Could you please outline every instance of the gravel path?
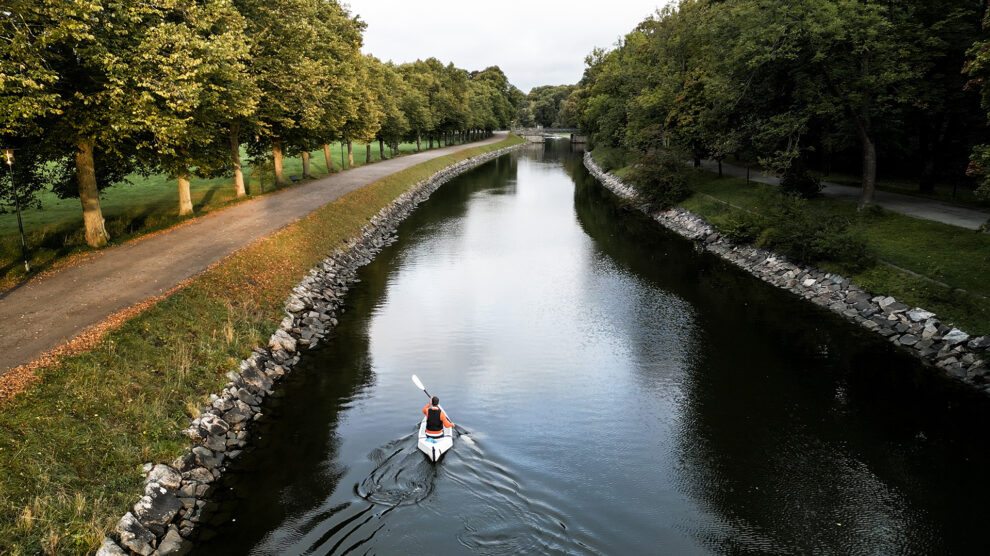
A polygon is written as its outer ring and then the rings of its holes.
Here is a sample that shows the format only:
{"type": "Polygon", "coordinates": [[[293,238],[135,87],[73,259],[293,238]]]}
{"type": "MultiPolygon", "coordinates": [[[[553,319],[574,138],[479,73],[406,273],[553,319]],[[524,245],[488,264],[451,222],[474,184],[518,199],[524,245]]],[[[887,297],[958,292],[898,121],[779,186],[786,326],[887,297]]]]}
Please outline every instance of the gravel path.
{"type": "MultiPolygon", "coordinates": [[[[935,200],[877,190],[875,194],[875,203],[888,210],[916,218],[930,220],[974,230],[976,230],[990,218],[990,213],[935,200]]],[[[860,187],[842,185],[825,181],[822,195],[858,203],[860,187]]],[[[779,185],[779,178],[772,176],[768,176],[757,170],[752,170],[750,174],[751,181],[773,185],[779,185]]],[[[747,169],[722,162],[723,175],[740,178],[746,178],[747,169]]],[[[706,160],[701,163],[704,169],[714,172],[718,171],[717,161],[706,160]]]]}
{"type": "Polygon", "coordinates": [[[65,343],[114,314],[151,298],[160,296],[182,282],[200,273],[235,250],[276,231],[344,195],[389,175],[427,160],[468,148],[504,140],[508,134],[502,132],[485,141],[433,150],[367,165],[289,188],[280,192],[264,196],[200,218],[189,224],[148,238],[105,249],[92,259],[14,288],[0,297],[0,377],[9,369],[32,362],[44,353],[65,343]]]}

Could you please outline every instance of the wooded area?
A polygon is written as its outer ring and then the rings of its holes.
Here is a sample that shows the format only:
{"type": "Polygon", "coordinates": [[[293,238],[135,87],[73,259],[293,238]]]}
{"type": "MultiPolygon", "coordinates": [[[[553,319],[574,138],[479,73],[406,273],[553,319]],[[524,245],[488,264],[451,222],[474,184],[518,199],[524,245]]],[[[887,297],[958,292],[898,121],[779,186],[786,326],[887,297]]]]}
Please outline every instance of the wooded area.
{"type": "MultiPolygon", "coordinates": [[[[597,147],[616,147],[634,151],[644,164],[673,152],[679,160],[730,157],[756,163],[784,178],[784,187],[808,195],[818,190],[820,176],[837,171],[862,175],[861,207],[872,203],[877,174],[914,180],[921,191],[931,191],[936,182],[983,184],[978,192],[990,197],[990,150],[986,126],[990,95],[984,83],[990,74],[990,49],[983,24],[984,2],[977,0],[907,0],[900,2],[866,0],[684,0],[643,21],[609,50],[598,49],[587,57],[585,75],[548,119],[565,124],[573,117],[597,147]]],[[[541,98],[532,98],[528,114],[539,121],[541,98]]]]}
{"type": "Polygon", "coordinates": [[[509,126],[522,93],[512,86],[498,66],[470,72],[432,58],[398,66],[361,53],[363,22],[334,0],[286,0],[273,3],[259,0],[88,0],[80,3],[61,0],[11,0],[0,12],[0,146],[14,149],[16,162],[0,175],[0,209],[31,206],[39,189],[50,187],[61,197],[80,197],[88,244],[97,248],[109,240],[100,208],[99,190],[122,182],[129,173],[166,174],[177,180],[180,215],[193,211],[189,193],[189,177],[230,176],[238,197],[245,194],[240,154],[243,145],[256,162],[272,164],[277,182],[286,183],[281,161],[287,156],[302,156],[304,176],[308,175],[309,153],[322,150],[330,168],[328,143],[345,142],[352,158],[351,142],[378,143],[384,158],[385,144],[396,150],[399,142],[466,141],[481,133],[509,126]]]}

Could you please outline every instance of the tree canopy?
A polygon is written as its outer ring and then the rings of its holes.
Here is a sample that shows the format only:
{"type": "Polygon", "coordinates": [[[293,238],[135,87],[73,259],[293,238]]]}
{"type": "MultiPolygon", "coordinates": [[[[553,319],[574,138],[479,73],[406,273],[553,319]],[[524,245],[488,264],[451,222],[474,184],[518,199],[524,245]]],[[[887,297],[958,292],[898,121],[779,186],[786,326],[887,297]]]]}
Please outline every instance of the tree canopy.
{"type": "Polygon", "coordinates": [[[16,148],[15,174],[0,174],[0,208],[9,203],[29,204],[38,189],[51,186],[60,196],[78,196],[82,202],[87,242],[96,247],[109,241],[99,204],[99,190],[120,182],[130,173],[165,173],[178,181],[181,214],[191,212],[189,177],[232,175],[238,196],[245,193],[239,164],[242,144],[258,160],[269,159],[280,182],[282,156],[301,154],[307,169],[309,152],[335,141],[387,142],[393,147],[403,140],[454,138],[472,131],[509,127],[519,94],[497,66],[471,72],[431,58],[397,66],[360,52],[365,24],[336,0],[288,0],[275,3],[249,0],[9,0],[0,15],[0,146],[16,148]]]}
{"type": "MultiPolygon", "coordinates": [[[[919,177],[920,188],[931,188],[934,179],[963,179],[967,152],[987,136],[974,83],[982,85],[990,53],[980,24],[983,3],[970,0],[883,2],[876,0],[683,0],[647,18],[609,50],[596,50],[587,57],[584,77],[557,112],[571,114],[596,145],[620,147],[642,153],[659,148],[678,149],[695,159],[735,156],[756,159],[794,183],[806,183],[811,167],[824,174],[837,169],[862,173],[861,207],[871,203],[878,167],[919,177]],[[968,50],[968,70],[973,82],[967,91],[963,70],[968,50]]],[[[550,93],[539,88],[530,93],[532,118],[536,120],[537,104],[550,93]]],[[[971,173],[986,168],[978,147],[971,173]]]]}

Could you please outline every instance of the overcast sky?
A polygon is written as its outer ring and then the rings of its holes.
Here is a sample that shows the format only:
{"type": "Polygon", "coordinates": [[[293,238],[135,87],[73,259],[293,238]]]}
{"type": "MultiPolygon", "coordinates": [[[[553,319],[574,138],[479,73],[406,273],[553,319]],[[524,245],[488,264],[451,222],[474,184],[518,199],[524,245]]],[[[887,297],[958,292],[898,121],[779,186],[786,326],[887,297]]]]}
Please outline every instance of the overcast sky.
{"type": "Polygon", "coordinates": [[[500,66],[513,84],[526,93],[534,86],[572,84],[580,80],[584,67],[584,58],[595,47],[611,48],[615,42],[667,1],[663,0],[499,0],[484,2],[468,0],[343,0],[367,25],[364,50],[382,60],[402,63],[433,57],[466,70],[480,70],[493,65],[500,66]]]}

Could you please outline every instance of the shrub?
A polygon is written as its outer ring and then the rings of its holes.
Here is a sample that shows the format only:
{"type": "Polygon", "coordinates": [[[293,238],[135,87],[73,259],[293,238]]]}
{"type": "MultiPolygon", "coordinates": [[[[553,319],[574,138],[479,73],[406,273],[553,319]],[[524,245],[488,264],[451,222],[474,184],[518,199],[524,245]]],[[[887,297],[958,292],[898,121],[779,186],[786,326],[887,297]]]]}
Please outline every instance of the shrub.
{"type": "Polygon", "coordinates": [[[762,217],[746,212],[738,211],[730,214],[719,226],[721,232],[728,240],[738,243],[754,243],[759,236],[766,225],[762,217]]]}
{"type": "Polygon", "coordinates": [[[780,188],[785,192],[795,194],[805,198],[810,198],[819,194],[823,187],[820,179],[809,174],[802,164],[795,162],[784,172],[780,182],[780,188]]]}
{"type": "Polygon", "coordinates": [[[801,263],[812,263],[820,261],[832,261],[841,263],[854,270],[865,268],[873,263],[873,257],[868,250],[865,240],[849,230],[849,221],[842,217],[823,214],[809,207],[807,201],[793,194],[778,193],[771,196],[763,210],[770,224],[761,234],[756,243],[760,246],[774,249],[801,263]]]}
{"type": "Polygon", "coordinates": [[[862,237],[849,230],[849,221],[845,218],[823,214],[809,206],[807,201],[796,195],[774,191],[762,195],[758,203],[758,214],[737,212],[725,220],[720,226],[720,230],[728,239],[743,243],[750,243],[784,254],[797,263],[808,264],[824,261],[837,262],[854,271],[868,268],[876,261],[862,237]]]}
{"type": "Polygon", "coordinates": [[[595,148],[592,152],[593,158],[604,171],[611,172],[622,168],[630,164],[630,153],[625,149],[613,147],[601,146],[595,148]]]}
{"type": "Polygon", "coordinates": [[[638,191],[650,204],[660,208],[670,207],[687,198],[691,194],[688,185],[688,167],[683,163],[684,157],[675,151],[666,149],[657,149],[640,154],[633,165],[632,171],[628,175],[629,180],[638,191]]]}

